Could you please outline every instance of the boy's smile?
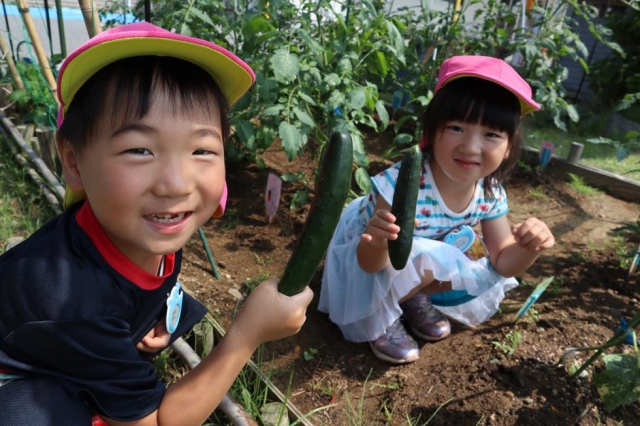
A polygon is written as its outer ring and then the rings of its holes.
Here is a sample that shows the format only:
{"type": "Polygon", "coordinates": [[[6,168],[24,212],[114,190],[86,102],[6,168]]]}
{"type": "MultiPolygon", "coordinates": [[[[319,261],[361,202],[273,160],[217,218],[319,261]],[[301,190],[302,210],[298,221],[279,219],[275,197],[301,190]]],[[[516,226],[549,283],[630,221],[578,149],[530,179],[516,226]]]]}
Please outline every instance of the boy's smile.
{"type": "Polygon", "coordinates": [[[190,114],[169,103],[173,101],[161,95],[155,101],[147,115],[139,120],[127,123],[115,130],[102,128],[97,138],[85,146],[80,153],[72,154],[76,161],[75,176],[67,182],[75,190],[84,189],[96,217],[106,233],[119,250],[140,267],[152,273],[156,273],[162,255],[178,251],[205,221],[211,218],[223,194],[225,174],[223,139],[221,135],[219,111],[215,107],[213,116],[203,113],[190,114]]]}

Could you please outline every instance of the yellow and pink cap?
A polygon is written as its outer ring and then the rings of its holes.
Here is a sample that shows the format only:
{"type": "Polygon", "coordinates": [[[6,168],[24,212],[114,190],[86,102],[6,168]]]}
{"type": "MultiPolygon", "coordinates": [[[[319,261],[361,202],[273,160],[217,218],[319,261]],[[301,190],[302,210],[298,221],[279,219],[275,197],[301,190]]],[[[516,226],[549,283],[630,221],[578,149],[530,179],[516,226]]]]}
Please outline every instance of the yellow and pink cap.
{"type": "MultiPolygon", "coordinates": [[[[130,57],[152,55],[173,57],[193,63],[208,72],[215,80],[231,105],[238,101],[251,87],[255,81],[255,74],[247,64],[229,51],[211,42],[171,32],[149,23],[139,22],[109,29],[95,36],[80,46],[65,59],[59,71],[57,96],[60,104],[57,120],[58,129],[63,122],[65,114],[76,93],[88,79],[101,69],[118,60],[130,57]]],[[[65,194],[65,207],[84,198],[85,193],[74,191],[67,187],[65,194]]],[[[220,205],[214,214],[215,218],[221,216],[225,208],[227,197],[226,182],[220,205]]]]}

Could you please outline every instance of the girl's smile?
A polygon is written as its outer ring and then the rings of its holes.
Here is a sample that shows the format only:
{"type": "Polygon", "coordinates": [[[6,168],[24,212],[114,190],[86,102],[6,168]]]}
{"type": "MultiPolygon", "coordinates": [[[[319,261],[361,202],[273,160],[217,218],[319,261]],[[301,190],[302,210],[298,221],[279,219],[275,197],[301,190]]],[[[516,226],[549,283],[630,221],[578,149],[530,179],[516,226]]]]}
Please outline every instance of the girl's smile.
{"type": "Polygon", "coordinates": [[[497,169],[508,154],[508,137],[506,133],[483,125],[452,120],[447,122],[435,142],[431,164],[436,176],[441,172],[452,181],[469,185],[491,174],[497,169]]]}

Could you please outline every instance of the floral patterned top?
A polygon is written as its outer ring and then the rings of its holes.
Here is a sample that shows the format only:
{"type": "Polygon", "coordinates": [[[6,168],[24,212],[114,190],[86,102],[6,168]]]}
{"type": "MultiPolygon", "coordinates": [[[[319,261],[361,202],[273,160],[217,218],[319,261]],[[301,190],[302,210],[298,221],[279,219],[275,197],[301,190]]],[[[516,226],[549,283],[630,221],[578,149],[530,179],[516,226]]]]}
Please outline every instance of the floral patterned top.
{"type": "MultiPolygon", "coordinates": [[[[507,197],[503,187],[497,183],[492,187],[495,199],[489,200],[484,197],[484,185],[482,180],[477,181],[475,193],[472,200],[464,211],[457,213],[450,210],[443,200],[433,179],[428,161],[424,161],[421,173],[416,216],[418,223],[414,230],[414,236],[435,239],[440,239],[449,232],[465,225],[473,227],[483,220],[490,220],[505,215],[508,211],[507,197]]],[[[362,223],[365,227],[373,214],[377,196],[381,195],[391,206],[395,189],[395,185],[401,163],[400,161],[372,178],[373,192],[362,199],[359,212],[362,223]]]]}

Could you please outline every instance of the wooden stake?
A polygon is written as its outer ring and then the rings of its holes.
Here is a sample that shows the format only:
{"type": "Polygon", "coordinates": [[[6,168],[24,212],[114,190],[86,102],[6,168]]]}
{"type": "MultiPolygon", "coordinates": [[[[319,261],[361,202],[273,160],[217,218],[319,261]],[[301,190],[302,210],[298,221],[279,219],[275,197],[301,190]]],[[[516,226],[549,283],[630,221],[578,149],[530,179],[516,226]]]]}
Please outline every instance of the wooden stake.
{"type": "Polygon", "coordinates": [[[2,51],[2,54],[7,63],[13,78],[17,89],[24,89],[24,85],[19,73],[13,60],[13,58],[3,37],[0,35],[0,47],[2,51]]]}
{"type": "Polygon", "coordinates": [[[98,34],[102,32],[100,20],[97,9],[94,4],[92,0],[78,0],[81,11],[82,12],[89,37],[91,38],[98,34]]]}
{"type": "Polygon", "coordinates": [[[19,10],[23,17],[24,22],[30,37],[31,43],[35,51],[36,55],[44,76],[52,91],[55,93],[57,89],[57,85],[55,79],[51,70],[49,62],[43,48],[33,20],[29,12],[29,9],[25,0],[17,0],[19,10]]]}

